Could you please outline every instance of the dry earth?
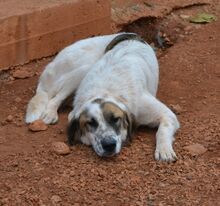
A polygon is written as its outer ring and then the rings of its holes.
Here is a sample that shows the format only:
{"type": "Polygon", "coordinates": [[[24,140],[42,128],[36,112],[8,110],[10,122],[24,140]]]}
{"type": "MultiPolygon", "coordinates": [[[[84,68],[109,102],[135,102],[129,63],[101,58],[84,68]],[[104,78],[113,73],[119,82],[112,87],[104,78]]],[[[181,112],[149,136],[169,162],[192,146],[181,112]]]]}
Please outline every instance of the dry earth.
{"type": "Polygon", "coordinates": [[[49,126],[45,131],[35,132],[29,131],[23,120],[27,103],[34,93],[39,75],[45,66],[52,58],[47,58],[5,71],[0,74],[0,205],[135,205],[206,205],[215,206],[220,205],[220,149],[220,95],[220,67],[220,38],[219,34],[220,20],[209,24],[199,25],[191,24],[181,17],[203,11],[219,14],[219,7],[214,0],[211,5],[197,6],[177,10],[172,12],[162,19],[151,19],[147,18],[139,20],[129,25],[124,25],[121,29],[136,31],[142,35],[149,41],[153,41],[155,33],[149,34],[149,28],[153,28],[156,32],[159,24],[173,46],[169,48],[157,51],[160,64],[160,83],[158,97],[164,102],[175,110],[181,123],[181,128],[177,134],[174,146],[179,161],[170,164],[155,161],[153,157],[155,146],[155,131],[144,127],[138,130],[131,145],[123,149],[120,155],[114,158],[106,159],[98,158],[91,148],[81,145],[74,146],[64,157],[53,151],[54,141],[66,142],[66,135],[67,115],[71,108],[65,107],[60,110],[60,120],[58,124],[49,126]]]}

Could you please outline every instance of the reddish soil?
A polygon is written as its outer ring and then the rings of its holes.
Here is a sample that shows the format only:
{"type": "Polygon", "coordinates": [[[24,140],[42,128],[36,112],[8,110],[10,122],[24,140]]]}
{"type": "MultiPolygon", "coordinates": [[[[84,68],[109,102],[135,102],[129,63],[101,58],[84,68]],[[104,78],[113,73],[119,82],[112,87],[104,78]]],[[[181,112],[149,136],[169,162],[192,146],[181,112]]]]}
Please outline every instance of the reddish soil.
{"type": "Polygon", "coordinates": [[[150,27],[156,30],[159,26],[172,44],[169,48],[157,51],[160,64],[160,83],[158,96],[164,102],[175,109],[181,124],[181,128],[177,134],[174,146],[179,161],[170,164],[155,161],[153,157],[155,146],[155,131],[144,127],[138,130],[131,145],[124,148],[119,156],[108,159],[99,158],[89,146],[77,145],[71,148],[71,152],[61,156],[53,151],[53,144],[58,141],[65,142],[66,138],[67,115],[71,108],[65,107],[60,110],[60,119],[58,124],[52,125],[45,131],[34,132],[30,131],[24,121],[25,110],[27,103],[34,93],[39,75],[46,64],[53,58],[47,58],[5,71],[0,72],[0,205],[120,205],[205,205],[216,206],[220,204],[220,155],[220,96],[219,67],[220,63],[219,36],[220,20],[204,25],[191,24],[179,17],[181,13],[187,16],[202,10],[215,14],[219,14],[219,8],[213,4],[205,6],[192,7],[174,11],[161,20],[140,19],[128,26],[124,26],[123,30],[136,31],[144,36],[148,41],[153,42],[155,34],[147,35],[150,27]],[[194,153],[186,148],[195,144],[200,144],[197,148],[203,148],[194,153]]]}

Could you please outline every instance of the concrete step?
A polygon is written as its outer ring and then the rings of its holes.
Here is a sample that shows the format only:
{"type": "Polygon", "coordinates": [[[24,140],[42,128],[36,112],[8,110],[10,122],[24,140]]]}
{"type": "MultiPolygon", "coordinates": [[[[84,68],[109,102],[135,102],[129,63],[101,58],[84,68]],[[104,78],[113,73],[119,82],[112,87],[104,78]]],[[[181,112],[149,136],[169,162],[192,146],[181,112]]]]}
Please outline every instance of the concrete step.
{"type": "Polygon", "coordinates": [[[95,35],[106,34],[110,32],[111,15],[110,2],[107,0],[54,0],[21,0],[9,0],[0,2],[0,71],[14,65],[23,64],[35,59],[37,59],[55,54],[63,48],[77,40],[95,35]]]}

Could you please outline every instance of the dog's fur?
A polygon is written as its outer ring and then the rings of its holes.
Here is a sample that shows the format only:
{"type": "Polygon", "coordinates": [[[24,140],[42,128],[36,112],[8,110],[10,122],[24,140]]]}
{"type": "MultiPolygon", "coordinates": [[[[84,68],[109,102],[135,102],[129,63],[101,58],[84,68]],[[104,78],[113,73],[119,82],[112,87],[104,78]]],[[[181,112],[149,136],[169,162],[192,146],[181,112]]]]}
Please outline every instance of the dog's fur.
{"type": "Polygon", "coordinates": [[[156,147],[155,156],[156,160],[172,161],[176,159],[176,155],[172,147],[175,132],[179,128],[179,124],[175,114],[155,97],[157,92],[159,71],[156,57],[152,48],[135,34],[122,33],[97,37],[82,40],[66,48],[58,54],[56,58],[46,67],[40,78],[36,94],[28,104],[26,118],[27,123],[33,122],[34,120],[41,119],[48,124],[56,123],[58,119],[57,111],[61,103],[76,90],[76,93],[73,104],[73,109],[68,116],[69,124],[68,135],[69,143],[72,144],[76,141],[92,146],[97,154],[101,156],[111,156],[120,152],[122,144],[131,138],[134,125],[146,125],[155,127],[159,126],[156,135],[156,147]]]}

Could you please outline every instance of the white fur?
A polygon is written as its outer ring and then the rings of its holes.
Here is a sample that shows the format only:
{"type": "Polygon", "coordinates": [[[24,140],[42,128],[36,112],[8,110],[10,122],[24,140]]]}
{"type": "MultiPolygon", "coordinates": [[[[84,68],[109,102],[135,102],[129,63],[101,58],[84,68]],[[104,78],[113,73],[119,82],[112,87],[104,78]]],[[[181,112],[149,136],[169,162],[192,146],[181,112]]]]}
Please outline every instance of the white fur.
{"type": "Polygon", "coordinates": [[[89,106],[94,99],[99,98],[115,103],[122,109],[130,112],[134,115],[138,125],[151,125],[159,127],[156,136],[156,147],[155,156],[156,160],[172,161],[176,159],[175,153],[172,147],[175,132],[179,128],[179,124],[175,114],[155,97],[157,92],[159,72],[158,65],[154,52],[150,46],[135,40],[127,40],[120,43],[104,55],[104,51],[109,42],[119,34],[110,35],[92,38],[80,41],[66,48],[58,54],[56,58],[46,68],[42,74],[38,85],[37,92],[30,102],[27,109],[26,122],[29,123],[37,119],[41,119],[48,124],[55,123],[58,119],[57,111],[61,103],[72,93],[77,90],[73,105],[73,110],[69,115],[68,119],[77,118],[85,108],[89,106]]]}

